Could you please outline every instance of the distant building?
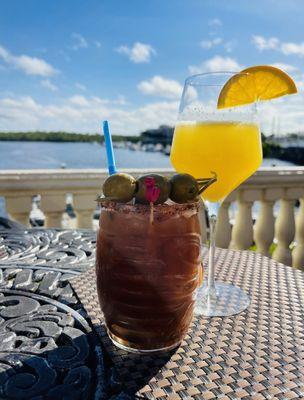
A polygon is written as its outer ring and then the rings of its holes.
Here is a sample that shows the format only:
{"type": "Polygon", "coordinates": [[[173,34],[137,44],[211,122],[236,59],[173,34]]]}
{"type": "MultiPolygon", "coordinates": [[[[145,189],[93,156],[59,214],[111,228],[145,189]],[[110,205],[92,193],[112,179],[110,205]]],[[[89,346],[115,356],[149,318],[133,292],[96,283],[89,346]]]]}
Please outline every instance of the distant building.
{"type": "Polygon", "coordinates": [[[161,125],[159,128],[155,129],[150,129],[145,131],[141,133],[141,141],[143,145],[153,144],[157,144],[159,143],[166,147],[167,145],[171,145],[173,136],[174,128],[165,125],[161,125]]]}

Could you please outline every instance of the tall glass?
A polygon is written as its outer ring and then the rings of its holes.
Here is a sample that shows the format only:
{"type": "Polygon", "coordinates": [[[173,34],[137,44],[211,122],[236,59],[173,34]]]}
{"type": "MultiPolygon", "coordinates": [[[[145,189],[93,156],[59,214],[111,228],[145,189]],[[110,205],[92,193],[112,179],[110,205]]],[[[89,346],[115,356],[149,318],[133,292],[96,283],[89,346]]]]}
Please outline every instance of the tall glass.
{"type": "Polygon", "coordinates": [[[214,262],[216,225],[218,210],[225,197],[257,170],[262,161],[262,149],[259,129],[256,119],[255,104],[225,109],[217,109],[217,103],[220,92],[226,82],[230,79],[234,79],[235,73],[224,73],[220,72],[195,75],[186,79],[180,105],[179,113],[174,135],[170,159],[175,169],[180,173],[188,173],[197,178],[203,178],[215,176],[217,180],[202,193],[202,197],[206,202],[209,213],[210,241],[207,282],[201,287],[198,293],[196,311],[199,315],[210,316],[225,316],[237,314],[249,306],[249,297],[237,287],[226,283],[215,282],[214,277],[215,264],[214,262]]]}
{"type": "Polygon", "coordinates": [[[154,206],[152,223],[150,206],[113,203],[102,205],[100,217],[100,227],[97,237],[96,268],[98,297],[104,314],[108,334],[115,345],[126,350],[139,353],[148,353],[169,350],[179,345],[186,333],[192,318],[196,291],[199,284],[201,265],[201,248],[199,215],[199,203],[185,204],[162,204],[154,206]]]}

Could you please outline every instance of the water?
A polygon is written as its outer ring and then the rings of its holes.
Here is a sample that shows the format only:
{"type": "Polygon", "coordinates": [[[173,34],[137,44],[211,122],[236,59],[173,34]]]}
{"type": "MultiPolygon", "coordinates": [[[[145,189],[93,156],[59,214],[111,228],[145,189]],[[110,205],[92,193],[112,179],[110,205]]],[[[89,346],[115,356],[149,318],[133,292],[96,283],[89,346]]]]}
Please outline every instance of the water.
{"type": "Polygon", "coordinates": [[[277,159],[269,158],[263,160],[262,166],[266,167],[273,166],[294,166],[295,164],[291,162],[281,160],[277,159]]]}
{"type": "MultiPolygon", "coordinates": [[[[0,169],[37,169],[60,168],[63,163],[68,168],[106,168],[106,155],[105,148],[96,143],[77,143],[29,142],[0,142],[0,169]]],[[[154,168],[163,168],[170,167],[169,157],[161,153],[157,153],[138,151],[133,151],[125,149],[115,149],[116,163],[118,168],[143,168],[147,167],[154,168]]]]}
{"type": "MultiPolygon", "coordinates": [[[[95,143],[72,143],[34,142],[0,142],[0,169],[37,169],[60,168],[63,164],[68,168],[106,168],[106,155],[105,148],[95,143]]],[[[132,151],[125,149],[115,149],[117,168],[167,168],[171,167],[169,157],[161,153],[157,152],[132,151]]],[[[274,159],[266,159],[262,164],[266,166],[277,165],[294,165],[290,163],[274,159]]]]}

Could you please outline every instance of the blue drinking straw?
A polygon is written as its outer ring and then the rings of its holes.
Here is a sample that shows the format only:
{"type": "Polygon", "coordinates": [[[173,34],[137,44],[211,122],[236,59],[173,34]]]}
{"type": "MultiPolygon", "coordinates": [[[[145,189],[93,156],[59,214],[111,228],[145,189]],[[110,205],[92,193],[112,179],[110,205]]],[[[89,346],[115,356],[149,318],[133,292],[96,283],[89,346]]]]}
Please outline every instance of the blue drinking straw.
{"type": "Polygon", "coordinates": [[[116,167],[114,153],[113,148],[111,135],[109,129],[109,125],[107,120],[103,121],[103,130],[105,141],[107,157],[107,160],[109,175],[113,175],[117,172],[116,167]]]}

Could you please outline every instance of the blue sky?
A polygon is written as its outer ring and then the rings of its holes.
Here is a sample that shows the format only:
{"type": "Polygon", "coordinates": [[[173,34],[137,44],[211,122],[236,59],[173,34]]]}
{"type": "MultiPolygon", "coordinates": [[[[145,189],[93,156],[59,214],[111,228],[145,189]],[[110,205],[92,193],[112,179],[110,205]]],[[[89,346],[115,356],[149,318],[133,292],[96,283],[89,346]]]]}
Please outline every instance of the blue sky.
{"type": "MultiPolygon", "coordinates": [[[[85,0],[1,0],[0,5],[0,130],[60,130],[86,132],[98,132],[100,120],[108,118],[115,133],[122,134],[136,134],[144,129],[157,126],[163,123],[174,124],[183,81],[189,74],[217,70],[239,70],[244,66],[259,64],[273,64],[281,66],[297,80],[300,89],[302,88],[304,61],[304,35],[303,31],[304,9],[302,0],[231,0],[85,0]]],[[[290,130],[296,130],[303,116],[301,112],[303,97],[299,96],[292,106],[294,117],[290,130]]]]}

